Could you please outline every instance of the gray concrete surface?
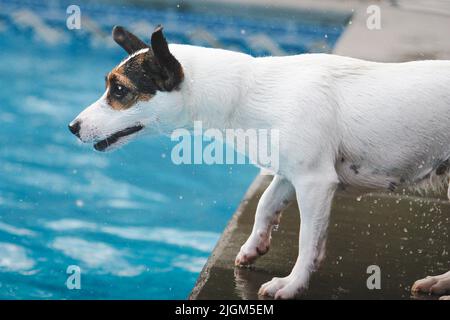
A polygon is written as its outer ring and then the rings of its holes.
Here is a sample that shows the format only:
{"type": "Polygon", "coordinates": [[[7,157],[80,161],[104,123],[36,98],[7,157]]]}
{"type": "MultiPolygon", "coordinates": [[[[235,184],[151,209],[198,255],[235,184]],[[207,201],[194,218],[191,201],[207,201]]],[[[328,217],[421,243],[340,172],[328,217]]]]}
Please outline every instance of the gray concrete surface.
{"type": "MultiPolygon", "coordinates": [[[[309,290],[303,298],[308,299],[435,299],[431,296],[410,296],[410,287],[415,280],[427,275],[442,273],[450,269],[450,260],[449,256],[450,204],[443,196],[433,196],[373,194],[358,198],[353,195],[338,194],[333,204],[329,240],[327,248],[328,255],[320,271],[313,276],[309,290]],[[382,289],[373,291],[366,289],[367,267],[373,264],[379,265],[382,272],[382,289]]],[[[450,27],[450,3],[439,1],[331,1],[300,1],[280,0],[277,4],[310,10],[317,9],[326,12],[330,10],[353,11],[351,22],[335,47],[335,53],[343,55],[377,61],[403,61],[419,59],[450,59],[450,41],[448,34],[450,27]],[[381,7],[381,30],[370,30],[366,28],[367,6],[374,3],[381,7]]],[[[257,299],[260,285],[275,276],[286,276],[291,269],[297,256],[299,220],[298,209],[293,204],[283,215],[279,230],[274,233],[271,250],[250,269],[234,267],[234,258],[250,233],[258,200],[270,180],[268,176],[258,176],[245,196],[206,264],[189,298],[194,299],[257,299]]],[[[265,6],[273,5],[273,1],[263,0],[265,6]]]]}
{"type": "Polygon", "coordinates": [[[398,6],[393,6],[384,2],[379,4],[380,8],[381,26],[379,30],[368,30],[366,23],[368,17],[366,4],[354,12],[351,22],[333,50],[336,54],[382,62],[394,62],[430,59],[448,59],[450,55],[450,40],[449,36],[450,24],[450,2],[440,1],[441,5],[434,10],[430,7],[433,1],[427,6],[420,0],[416,6],[411,5],[416,1],[407,2],[400,0],[398,6]]]}

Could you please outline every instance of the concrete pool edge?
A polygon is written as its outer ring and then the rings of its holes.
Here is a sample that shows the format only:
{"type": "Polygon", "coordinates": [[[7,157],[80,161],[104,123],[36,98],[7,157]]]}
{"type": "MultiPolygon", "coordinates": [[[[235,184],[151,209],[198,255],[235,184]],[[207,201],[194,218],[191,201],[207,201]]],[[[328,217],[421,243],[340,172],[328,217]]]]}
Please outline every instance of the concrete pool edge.
{"type": "MultiPolygon", "coordinates": [[[[367,14],[366,10],[371,1],[359,3],[355,8],[351,23],[344,31],[337,43],[333,52],[337,54],[376,61],[397,62],[418,59],[448,59],[450,55],[450,44],[444,31],[450,29],[450,20],[444,16],[424,10],[411,10],[400,7],[394,7],[384,2],[376,2],[381,7],[384,27],[380,30],[368,30],[366,23],[367,14]],[[413,33],[414,41],[410,40],[413,33]],[[420,25],[417,21],[421,21],[420,25]]],[[[260,196],[270,180],[267,176],[258,176],[248,190],[203,269],[188,299],[210,299],[219,298],[226,299],[247,298],[254,299],[259,297],[252,295],[237,295],[233,286],[228,286],[221,296],[214,295],[215,284],[218,288],[222,284],[217,281],[217,277],[210,281],[212,268],[223,269],[225,262],[229,271],[225,276],[230,278],[233,267],[229,247],[233,247],[236,254],[246,235],[236,233],[238,221],[245,216],[249,222],[254,216],[254,204],[260,196]],[[220,261],[222,256],[226,256],[222,259],[227,261],[220,261]],[[218,283],[209,283],[211,281],[218,283]],[[253,204],[249,205],[253,200],[253,204]]],[[[232,282],[238,282],[241,276],[236,274],[234,279],[227,279],[232,282]]],[[[263,273],[267,271],[257,267],[257,273],[263,273]]],[[[287,267],[291,262],[290,258],[284,261],[287,267]]],[[[338,1],[334,5],[339,6],[338,1]]],[[[252,226],[246,226],[247,230],[252,226]]],[[[286,259],[285,255],[280,259],[286,259]]]]}

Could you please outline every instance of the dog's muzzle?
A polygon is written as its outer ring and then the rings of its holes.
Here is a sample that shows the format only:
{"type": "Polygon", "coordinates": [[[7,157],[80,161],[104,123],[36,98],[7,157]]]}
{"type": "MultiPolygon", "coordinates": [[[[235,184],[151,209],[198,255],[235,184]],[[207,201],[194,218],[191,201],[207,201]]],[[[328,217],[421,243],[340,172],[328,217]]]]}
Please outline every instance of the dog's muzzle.
{"type": "Polygon", "coordinates": [[[99,141],[94,144],[94,148],[98,151],[104,151],[109,147],[118,141],[119,141],[120,138],[131,135],[138,132],[144,128],[144,126],[140,124],[133,126],[117,132],[111,135],[107,138],[99,141]]]}
{"type": "MultiPolygon", "coordinates": [[[[94,138],[94,148],[98,151],[104,151],[114,144],[118,142],[122,138],[136,133],[140,131],[145,127],[139,123],[138,124],[116,132],[110,135],[106,138],[101,140],[94,138]]],[[[81,120],[75,120],[70,123],[68,127],[71,133],[78,137],[78,138],[84,142],[89,142],[83,140],[80,133],[81,129],[81,120]]]]}

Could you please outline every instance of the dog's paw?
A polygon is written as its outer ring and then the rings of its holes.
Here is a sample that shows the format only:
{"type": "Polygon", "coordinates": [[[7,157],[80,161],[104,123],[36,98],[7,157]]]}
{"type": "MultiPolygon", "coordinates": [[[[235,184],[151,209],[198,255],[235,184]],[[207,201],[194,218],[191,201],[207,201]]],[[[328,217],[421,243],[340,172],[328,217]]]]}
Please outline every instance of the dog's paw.
{"type": "Polygon", "coordinates": [[[276,293],[287,285],[289,281],[289,277],[279,278],[275,277],[270,281],[263,284],[259,290],[258,294],[262,296],[264,296],[275,297],[276,293]]]}
{"type": "Polygon", "coordinates": [[[269,251],[270,245],[270,236],[266,233],[261,232],[255,237],[251,236],[241,248],[235,260],[235,266],[246,266],[252,264],[259,257],[265,254],[269,251]]]}
{"type": "Polygon", "coordinates": [[[293,299],[297,297],[302,293],[303,293],[306,288],[306,286],[299,284],[293,280],[289,276],[282,278],[274,278],[270,281],[262,285],[259,291],[259,295],[272,297],[276,299],[293,299]]]}
{"type": "Polygon", "coordinates": [[[436,295],[442,295],[450,291],[450,271],[444,274],[436,276],[429,276],[423,279],[419,280],[415,282],[411,289],[412,293],[426,293],[436,295]]]}

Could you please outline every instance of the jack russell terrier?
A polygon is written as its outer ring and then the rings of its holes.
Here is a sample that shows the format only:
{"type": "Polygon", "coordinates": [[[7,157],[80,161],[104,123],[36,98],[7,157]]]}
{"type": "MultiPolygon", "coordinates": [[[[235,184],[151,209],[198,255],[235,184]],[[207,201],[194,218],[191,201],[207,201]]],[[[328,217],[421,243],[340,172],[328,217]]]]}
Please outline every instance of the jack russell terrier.
{"type": "MultiPolygon", "coordinates": [[[[113,30],[113,38],[130,55],[106,75],[106,91],[100,99],[85,109],[68,127],[84,143],[92,142],[97,151],[111,150],[125,144],[143,133],[169,133],[178,128],[191,128],[193,121],[202,121],[204,127],[223,129],[277,129],[279,133],[279,164],[273,180],[259,201],[252,233],[239,252],[235,262],[238,266],[250,264],[269,250],[272,227],[277,224],[282,210],[294,199],[298,200],[301,218],[299,256],[290,274],[283,278],[275,278],[261,286],[260,294],[283,299],[294,298],[307,288],[310,276],[324,258],[331,203],[337,186],[354,187],[358,190],[380,189],[390,191],[405,187],[441,187],[448,182],[450,174],[450,61],[419,61],[403,63],[378,63],[327,54],[305,54],[293,56],[257,58],[238,52],[187,45],[167,44],[161,26],[152,33],[150,46],[122,27],[116,26],[113,30]]],[[[450,272],[444,275],[418,281],[412,289],[442,294],[450,288],[450,272]]]]}

